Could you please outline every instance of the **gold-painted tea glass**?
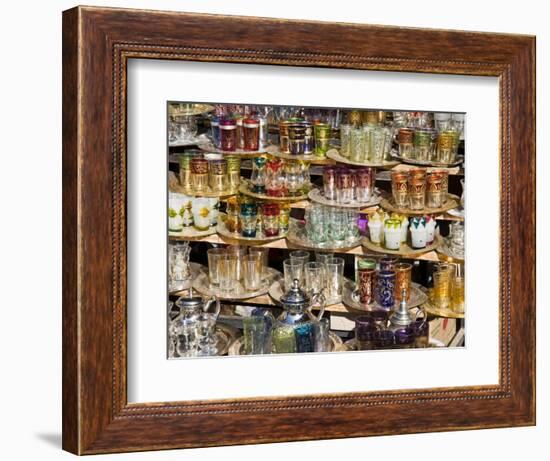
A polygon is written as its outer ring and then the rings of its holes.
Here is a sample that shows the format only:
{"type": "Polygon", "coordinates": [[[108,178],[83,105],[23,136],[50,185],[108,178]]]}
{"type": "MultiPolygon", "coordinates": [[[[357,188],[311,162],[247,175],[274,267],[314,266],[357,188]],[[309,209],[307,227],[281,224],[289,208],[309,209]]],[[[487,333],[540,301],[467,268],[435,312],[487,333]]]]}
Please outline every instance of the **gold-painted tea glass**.
{"type": "Polygon", "coordinates": [[[406,301],[410,301],[411,285],[412,268],[412,264],[408,263],[399,263],[395,265],[396,280],[395,283],[395,290],[394,295],[396,303],[401,302],[403,290],[405,291],[406,295],[406,301]]]}
{"type": "Polygon", "coordinates": [[[433,298],[435,306],[442,309],[446,309],[450,307],[451,299],[451,293],[452,281],[454,274],[454,269],[453,265],[447,264],[440,264],[433,273],[433,298]]]}

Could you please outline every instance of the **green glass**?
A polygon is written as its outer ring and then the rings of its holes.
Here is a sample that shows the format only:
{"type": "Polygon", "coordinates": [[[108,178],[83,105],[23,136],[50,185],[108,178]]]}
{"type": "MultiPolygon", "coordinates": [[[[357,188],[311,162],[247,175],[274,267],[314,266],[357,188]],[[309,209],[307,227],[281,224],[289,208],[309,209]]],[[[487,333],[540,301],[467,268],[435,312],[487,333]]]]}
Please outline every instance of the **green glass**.
{"type": "Polygon", "coordinates": [[[240,170],[241,160],[239,156],[233,155],[227,155],[224,157],[227,163],[227,171],[229,172],[233,172],[235,171],[240,172],[240,170]]]}
{"type": "Polygon", "coordinates": [[[329,144],[331,133],[331,127],[327,124],[320,123],[314,125],[315,145],[315,149],[314,151],[317,156],[324,156],[329,148],[329,144]]]}
{"type": "Polygon", "coordinates": [[[368,258],[359,258],[357,261],[357,268],[360,269],[376,269],[376,260],[368,258]]]}
{"type": "Polygon", "coordinates": [[[266,338],[266,331],[265,320],[263,316],[251,316],[243,318],[243,330],[245,354],[249,355],[264,354],[270,352],[265,350],[266,338]]]}
{"type": "Polygon", "coordinates": [[[341,124],[340,127],[340,155],[344,157],[350,157],[350,145],[351,139],[350,141],[351,131],[351,125],[347,124],[341,124]]]}
{"type": "Polygon", "coordinates": [[[273,334],[273,347],[275,353],[296,353],[296,339],[293,325],[279,325],[274,329],[273,334]]]}
{"type": "Polygon", "coordinates": [[[352,128],[350,135],[350,160],[357,162],[362,162],[364,159],[364,157],[365,131],[361,128],[352,128]]]}

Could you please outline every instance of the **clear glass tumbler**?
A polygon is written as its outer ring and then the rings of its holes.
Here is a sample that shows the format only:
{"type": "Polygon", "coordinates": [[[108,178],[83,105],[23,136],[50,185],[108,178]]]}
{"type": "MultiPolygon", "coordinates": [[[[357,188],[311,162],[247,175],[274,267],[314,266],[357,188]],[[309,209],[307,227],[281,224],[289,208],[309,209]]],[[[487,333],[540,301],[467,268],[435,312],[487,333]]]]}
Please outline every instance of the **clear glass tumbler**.
{"type": "Polygon", "coordinates": [[[202,356],[212,356],[217,355],[218,351],[215,330],[217,315],[210,313],[206,313],[202,312],[196,320],[199,351],[198,354],[202,356]]]}
{"type": "Polygon", "coordinates": [[[226,254],[219,257],[218,264],[218,271],[219,289],[223,292],[230,292],[236,289],[238,279],[236,278],[237,266],[237,254],[226,253],[226,254]]]}
{"type": "Polygon", "coordinates": [[[226,255],[228,251],[223,248],[210,248],[207,252],[209,275],[210,286],[217,287],[219,284],[219,261],[222,255],[226,255]]]}
{"type": "Polygon", "coordinates": [[[236,263],[235,280],[239,281],[243,281],[243,270],[242,263],[244,258],[247,253],[247,247],[243,246],[235,245],[231,245],[226,248],[226,251],[230,254],[234,254],[237,259],[236,263]]]}
{"type": "Polygon", "coordinates": [[[250,255],[260,255],[261,261],[261,269],[262,277],[263,277],[267,276],[268,272],[268,270],[267,272],[268,266],[269,248],[265,247],[249,247],[248,251],[250,255]]]}
{"type": "Polygon", "coordinates": [[[299,281],[299,284],[302,288],[304,285],[304,266],[303,262],[295,260],[287,259],[283,261],[284,282],[285,286],[285,291],[289,291],[292,286],[293,281],[296,279],[299,281]]]}
{"type": "Polygon", "coordinates": [[[261,253],[256,253],[243,256],[241,262],[244,289],[249,292],[257,291],[261,288],[263,280],[262,257],[261,253]]]}
{"type": "Polygon", "coordinates": [[[305,265],[305,283],[306,289],[309,293],[314,295],[320,293],[325,287],[325,267],[323,263],[317,262],[307,262],[305,265]]]}
{"type": "Polygon", "coordinates": [[[326,298],[332,300],[341,298],[343,290],[344,272],[345,259],[338,257],[334,257],[327,260],[326,265],[326,298]]]}
{"type": "Polygon", "coordinates": [[[310,259],[310,254],[308,251],[300,250],[296,250],[289,253],[289,257],[291,261],[297,261],[303,264],[304,266],[310,259]]]}
{"type": "Polygon", "coordinates": [[[329,222],[329,239],[335,244],[341,243],[346,240],[348,227],[347,212],[346,210],[337,208],[335,207],[331,207],[328,218],[329,222]]]}

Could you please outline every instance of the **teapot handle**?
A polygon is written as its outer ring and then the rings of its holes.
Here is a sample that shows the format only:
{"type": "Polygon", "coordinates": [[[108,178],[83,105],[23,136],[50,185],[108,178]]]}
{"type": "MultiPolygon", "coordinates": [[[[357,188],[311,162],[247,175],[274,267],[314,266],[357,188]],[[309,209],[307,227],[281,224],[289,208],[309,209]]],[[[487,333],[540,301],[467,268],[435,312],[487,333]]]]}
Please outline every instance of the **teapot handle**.
{"type": "Polygon", "coordinates": [[[213,296],[208,299],[208,300],[204,305],[203,311],[206,312],[210,309],[211,305],[215,302],[215,310],[213,314],[216,318],[218,317],[221,309],[221,305],[218,297],[217,296],[213,296]]]}
{"type": "Polygon", "coordinates": [[[317,317],[317,321],[320,321],[323,317],[325,311],[325,307],[326,299],[324,295],[324,288],[318,293],[313,295],[312,300],[312,304],[316,303],[318,300],[319,304],[319,313],[317,317]]]}
{"type": "Polygon", "coordinates": [[[415,322],[417,321],[421,313],[422,313],[423,317],[423,323],[422,325],[423,327],[426,322],[427,324],[427,312],[425,307],[421,306],[420,305],[418,309],[416,312],[415,319],[414,317],[415,322]]]}

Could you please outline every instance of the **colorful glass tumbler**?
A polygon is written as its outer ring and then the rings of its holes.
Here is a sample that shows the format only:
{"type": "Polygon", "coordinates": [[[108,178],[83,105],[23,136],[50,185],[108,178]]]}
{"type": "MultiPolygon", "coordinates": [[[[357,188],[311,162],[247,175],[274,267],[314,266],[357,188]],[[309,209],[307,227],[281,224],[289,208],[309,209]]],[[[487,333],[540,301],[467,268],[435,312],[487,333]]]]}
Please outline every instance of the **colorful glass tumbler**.
{"type": "Polygon", "coordinates": [[[395,271],[379,271],[377,278],[377,286],[376,291],[377,301],[380,306],[384,309],[388,310],[392,308],[395,303],[395,296],[394,298],[396,276],[395,271]]]}

